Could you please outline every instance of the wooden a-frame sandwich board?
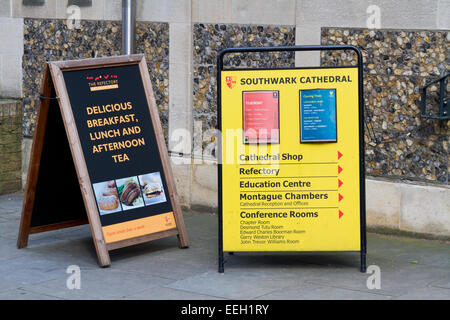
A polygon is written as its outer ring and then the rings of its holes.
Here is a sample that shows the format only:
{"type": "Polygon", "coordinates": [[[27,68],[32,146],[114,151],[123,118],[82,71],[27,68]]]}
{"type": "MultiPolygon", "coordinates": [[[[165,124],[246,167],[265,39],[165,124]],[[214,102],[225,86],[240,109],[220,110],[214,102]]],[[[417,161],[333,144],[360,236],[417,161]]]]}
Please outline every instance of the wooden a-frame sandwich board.
{"type": "Polygon", "coordinates": [[[178,236],[179,248],[187,248],[189,244],[172,172],[145,58],[142,54],[69,61],[50,62],[45,67],[42,84],[40,102],[32,147],[17,244],[18,248],[27,247],[29,235],[89,223],[100,266],[111,265],[108,251],[169,236],[178,236]],[[102,130],[106,132],[113,129],[119,135],[114,138],[93,141],[92,136],[102,130]],[[128,123],[114,123],[114,119],[129,119],[128,123]],[[119,153],[109,146],[125,146],[119,153]],[[104,124],[96,127],[90,126],[93,121],[104,124]],[[101,201],[108,201],[106,209],[101,201]],[[111,192],[105,196],[105,189],[111,192]],[[124,136],[128,132],[132,137],[124,136]],[[108,118],[110,123],[103,123],[108,118]],[[150,193],[150,189],[158,191],[150,193]]]}

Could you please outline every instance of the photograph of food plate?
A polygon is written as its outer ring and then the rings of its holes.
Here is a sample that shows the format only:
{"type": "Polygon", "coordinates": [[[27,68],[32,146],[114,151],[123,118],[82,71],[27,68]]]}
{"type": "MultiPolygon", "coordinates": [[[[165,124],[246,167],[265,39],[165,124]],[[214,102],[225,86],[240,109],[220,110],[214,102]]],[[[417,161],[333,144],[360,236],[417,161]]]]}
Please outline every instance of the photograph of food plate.
{"type": "Polygon", "coordinates": [[[160,174],[160,172],[151,173],[138,176],[142,193],[144,199],[145,205],[150,205],[165,202],[166,198],[160,174]]]}
{"type": "Polygon", "coordinates": [[[116,182],[118,193],[119,199],[122,206],[123,210],[128,210],[138,208],[144,206],[144,202],[142,196],[141,191],[138,180],[136,176],[132,177],[129,177],[121,179],[117,179],[116,182]]]}
{"type": "Polygon", "coordinates": [[[121,206],[119,203],[119,196],[114,179],[109,181],[107,181],[94,184],[93,185],[94,192],[96,199],[100,215],[104,215],[113,213],[118,212],[122,210],[121,206]]]}

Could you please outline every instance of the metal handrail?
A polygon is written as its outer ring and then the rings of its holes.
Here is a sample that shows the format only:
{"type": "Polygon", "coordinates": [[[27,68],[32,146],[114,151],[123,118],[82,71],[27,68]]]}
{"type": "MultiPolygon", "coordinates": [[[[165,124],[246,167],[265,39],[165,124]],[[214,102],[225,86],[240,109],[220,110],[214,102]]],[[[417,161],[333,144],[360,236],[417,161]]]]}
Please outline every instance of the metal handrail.
{"type": "Polygon", "coordinates": [[[445,83],[447,79],[450,75],[450,73],[446,73],[446,74],[437,79],[432,81],[421,88],[420,87],[421,99],[421,117],[428,119],[432,119],[445,120],[450,119],[449,100],[447,96],[447,87],[445,83]],[[431,85],[439,83],[439,108],[437,116],[427,114],[426,109],[427,90],[431,85]]]}

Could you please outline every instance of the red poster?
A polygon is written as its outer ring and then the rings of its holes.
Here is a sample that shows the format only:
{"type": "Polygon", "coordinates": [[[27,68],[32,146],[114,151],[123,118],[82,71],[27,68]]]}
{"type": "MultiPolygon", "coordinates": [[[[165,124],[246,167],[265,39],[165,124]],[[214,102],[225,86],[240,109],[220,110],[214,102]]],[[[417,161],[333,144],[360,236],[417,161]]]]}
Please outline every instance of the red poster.
{"type": "Polygon", "coordinates": [[[243,122],[244,136],[244,143],[279,143],[279,91],[254,91],[252,92],[243,92],[243,114],[244,118],[243,122]]]}

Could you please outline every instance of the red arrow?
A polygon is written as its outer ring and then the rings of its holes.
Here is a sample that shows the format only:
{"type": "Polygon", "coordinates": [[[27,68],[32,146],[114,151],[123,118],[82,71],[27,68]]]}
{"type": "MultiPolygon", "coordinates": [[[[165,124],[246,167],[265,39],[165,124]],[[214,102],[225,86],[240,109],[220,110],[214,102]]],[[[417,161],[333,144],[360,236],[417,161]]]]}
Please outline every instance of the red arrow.
{"type": "Polygon", "coordinates": [[[343,184],[343,183],[339,178],[338,180],[338,188],[342,186],[343,184]]]}
{"type": "Polygon", "coordinates": [[[344,155],[338,151],[338,160],[344,155]]]}
{"type": "Polygon", "coordinates": [[[338,199],[339,203],[343,198],[343,197],[340,193],[339,196],[339,201],[338,199]]]}
{"type": "Polygon", "coordinates": [[[340,209],[339,212],[339,220],[344,214],[340,209]]]}
{"type": "Polygon", "coordinates": [[[338,174],[339,174],[343,171],[342,166],[341,168],[338,164],[338,174]]]}

